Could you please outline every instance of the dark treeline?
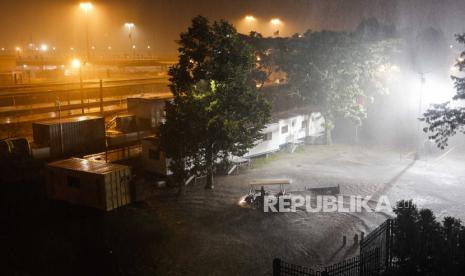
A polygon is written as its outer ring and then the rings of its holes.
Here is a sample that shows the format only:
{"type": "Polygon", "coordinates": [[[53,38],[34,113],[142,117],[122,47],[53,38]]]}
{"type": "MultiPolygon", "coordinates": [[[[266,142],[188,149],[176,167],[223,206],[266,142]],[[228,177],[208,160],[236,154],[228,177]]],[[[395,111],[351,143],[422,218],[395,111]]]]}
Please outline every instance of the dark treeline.
{"type": "Polygon", "coordinates": [[[397,216],[395,219],[393,255],[394,261],[397,267],[390,275],[463,275],[465,268],[465,228],[458,219],[451,217],[444,217],[440,223],[430,209],[419,209],[410,201],[399,201],[394,211],[397,216]]]}

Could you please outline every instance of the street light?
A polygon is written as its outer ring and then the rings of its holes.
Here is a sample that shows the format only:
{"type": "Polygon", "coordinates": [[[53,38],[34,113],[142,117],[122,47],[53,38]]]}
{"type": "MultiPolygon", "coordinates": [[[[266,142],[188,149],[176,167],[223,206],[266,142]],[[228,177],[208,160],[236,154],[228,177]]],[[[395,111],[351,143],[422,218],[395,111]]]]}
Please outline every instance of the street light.
{"type": "Polygon", "coordinates": [[[255,21],[257,19],[252,15],[246,15],[248,16],[244,16],[246,17],[244,18],[246,22],[251,23],[255,21]]]}
{"type": "Polygon", "coordinates": [[[279,18],[274,18],[270,20],[270,23],[274,26],[279,26],[283,23],[282,22],[279,18]]]}
{"type": "Polygon", "coordinates": [[[93,6],[92,3],[88,2],[83,2],[81,3],[80,4],[80,9],[83,10],[86,18],[85,21],[86,19],[86,62],[88,61],[90,56],[89,47],[89,26],[88,13],[92,10],[93,6]]]}
{"type": "Polygon", "coordinates": [[[40,49],[42,49],[40,50],[44,52],[48,51],[48,45],[46,44],[41,44],[40,49]]]}
{"type": "Polygon", "coordinates": [[[80,9],[82,9],[86,14],[91,10],[93,6],[92,3],[88,2],[83,2],[81,3],[80,4],[80,9]]]}
{"type": "Polygon", "coordinates": [[[72,68],[79,69],[81,67],[81,63],[79,59],[73,59],[71,62],[71,64],[72,68]]]}
{"type": "Polygon", "coordinates": [[[274,18],[270,20],[271,25],[276,28],[278,29],[274,32],[274,35],[279,36],[279,28],[282,24],[282,21],[278,18],[274,18]]]}
{"type": "Polygon", "coordinates": [[[130,42],[130,44],[132,48],[133,54],[133,58],[135,58],[135,47],[136,49],[134,42],[133,33],[135,29],[135,24],[131,22],[128,22],[123,25],[128,29],[128,35],[130,42]]]}

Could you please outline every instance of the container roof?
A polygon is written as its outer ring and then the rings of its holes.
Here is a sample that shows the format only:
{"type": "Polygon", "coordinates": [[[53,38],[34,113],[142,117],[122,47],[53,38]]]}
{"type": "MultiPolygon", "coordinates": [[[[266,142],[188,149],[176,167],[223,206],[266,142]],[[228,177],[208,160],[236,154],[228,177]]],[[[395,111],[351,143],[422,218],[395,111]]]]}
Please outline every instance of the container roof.
{"type": "Polygon", "coordinates": [[[62,160],[54,162],[47,164],[48,167],[51,167],[84,172],[96,174],[106,174],[110,172],[116,171],[128,168],[127,166],[117,164],[109,163],[94,161],[78,158],[70,158],[68,159],[62,160]]]}
{"type": "Polygon", "coordinates": [[[173,98],[173,95],[170,93],[159,93],[153,94],[155,93],[149,93],[151,94],[146,94],[142,96],[138,97],[131,97],[126,99],[129,101],[145,101],[149,102],[154,101],[158,101],[162,100],[164,101],[173,98]]]}
{"type": "Polygon", "coordinates": [[[32,124],[49,125],[54,125],[60,123],[67,123],[84,121],[100,119],[102,119],[104,118],[100,116],[84,115],[86,116],[71,117],[58,119],[54,119],[45,121],[35,122],[32,124]]]}

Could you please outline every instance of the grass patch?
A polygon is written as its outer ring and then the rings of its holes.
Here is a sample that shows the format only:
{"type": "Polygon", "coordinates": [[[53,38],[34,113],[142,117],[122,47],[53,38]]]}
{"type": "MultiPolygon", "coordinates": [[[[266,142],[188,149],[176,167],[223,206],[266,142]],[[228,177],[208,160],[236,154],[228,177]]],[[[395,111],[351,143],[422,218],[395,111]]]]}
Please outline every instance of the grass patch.
{"type": "Polygon", "coordinates": [[[274,161],[279,159],[279,158],[282,154],[281,152],[277,152],[275,153],[270,153],[266,158],[265,156],[261,157],[253,158],[251,161],[251,168],[253,169],[260,168],[274,161]]]}

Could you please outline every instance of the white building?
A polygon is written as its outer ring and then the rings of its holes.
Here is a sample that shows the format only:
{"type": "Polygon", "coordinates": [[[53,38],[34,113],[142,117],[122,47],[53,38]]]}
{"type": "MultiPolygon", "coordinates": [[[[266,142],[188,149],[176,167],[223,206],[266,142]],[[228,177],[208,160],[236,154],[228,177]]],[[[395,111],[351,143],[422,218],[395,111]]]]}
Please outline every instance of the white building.
{"type": "Polygon", "coordinates": [[[313,112],[309,112],[302,108],[275,114],[273,114],[272,123],[266,125],[266,128],[263,130],[264,138],[253,148],[245,155],[243,157],[248,158],[258,156],[277,151],[286,146],[301,143],[308,139],[312,141],[324,135],[324,117],[319,113],[313,112]]]}

